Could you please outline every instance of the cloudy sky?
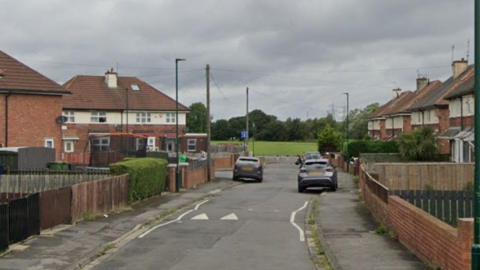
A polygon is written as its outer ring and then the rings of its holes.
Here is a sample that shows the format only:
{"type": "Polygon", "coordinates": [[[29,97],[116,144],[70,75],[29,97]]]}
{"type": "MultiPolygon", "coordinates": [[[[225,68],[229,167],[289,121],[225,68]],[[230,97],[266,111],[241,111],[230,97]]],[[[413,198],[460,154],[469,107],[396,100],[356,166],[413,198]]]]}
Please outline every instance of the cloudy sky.
{"type": "Polygon", "coordinates": [[[243,114],[245,110],[245,86],[251,87],[251,109],[258,108],[284,119],[288,117],[321,117],[334,107],[339,117],[346,102],[342,92],[350,91],[351,107],[361,107],[373,102],[384,102],[389,99],[393,88],[414,89],[417,73],[428,75],[432,79],[445,79],[449,76],[453,45],[455,58],[465,57],[467,53],[467,41],[471,39],[473,51],[473,0],[298,0],[294,1],[272,0],[94,0],[71,1],[63,0],[22,0],[16,1],[0,0],[0,49],[24,62],[51,78],[61,83],[78,74],[102,75],[108,67],[117,67],[120,75],[138,76],[170,95],[174,95],[174,59],[178,57],[188,59],[180,65],[180,101],[188,106],[193,102],[205,100],[205,63],[212,66],[212,108],[215,119],[243,114]]]}

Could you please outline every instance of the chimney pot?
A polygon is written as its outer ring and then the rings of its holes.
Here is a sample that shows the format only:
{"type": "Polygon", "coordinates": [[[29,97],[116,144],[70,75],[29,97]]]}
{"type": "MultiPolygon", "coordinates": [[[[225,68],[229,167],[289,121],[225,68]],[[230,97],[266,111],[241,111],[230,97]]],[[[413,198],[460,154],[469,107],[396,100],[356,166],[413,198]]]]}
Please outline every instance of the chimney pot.
{"type": "Polygon", "coordinates": [[[393,96],[395,98],[399,97],[400,96],[402,91],[401,88],[396,88],[392,90],[393,96]]]}

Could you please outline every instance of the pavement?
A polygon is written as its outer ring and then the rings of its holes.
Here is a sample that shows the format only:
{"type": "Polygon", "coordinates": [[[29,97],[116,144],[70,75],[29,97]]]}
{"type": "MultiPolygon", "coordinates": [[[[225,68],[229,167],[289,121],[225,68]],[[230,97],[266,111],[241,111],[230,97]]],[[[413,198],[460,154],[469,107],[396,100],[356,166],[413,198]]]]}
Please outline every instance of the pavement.
{"type": "Polygon", "coordinates": [[[176,194],[170,193],[149,199],[133,205],[132,208],[117,214],[110,215],[106,218],[100,218],[93,221],[86,221],[71,225],[60,225],[51,230],[43,231],[41,235],[32,237],[21,243],[10,246],[10,251],[0,258],[0,269],[26,269],[30,270],[57,269],[76,269],[80,268],[104,252],[106,245],[140,229],[142,225],[154,222],[159,217],[164,216],[176,209],[180,209],[206,197],[210,197],[224,189],[227,189],[237,184],[232,182],[229,173],[217,172],[217,179],[195,190],[191,190],[176,194]]]}
{"type": "Polygon", "coordinates": [[[358,188],[355,186],[351,176],[342,172],[338,172],[339,188],[336,192],[328,192],[324,193],[320,196],[317,223],[320,232],[322,244],[333,266],[337,270],[374,270],[379,269],[398,270],[429,269],[412,254],[405,249],[400,243],[390,238],[388,234],[384,235],[379,235],[374,232],[378,226],[374,221],[367,209],[359,200],[358,188]]]}
{"type": "Polygon", "coordinates": [[[187,269],[204,270],[218,269],[241,270],[249,269],[274,270],[315,270],[314,266],[309,256],[304,237],[304,229],[306,206],[314,194],[301,194],[297,193],[296,178],[297,167],[290,163],[283,164],[270,164],[265,170],[263,183],[251,183],[247,182],[224,191],[206,201],[197,204],[189,210],[171,220],[152,228],[128,243],[110,256],[99,261],[91,268],[96,270],[115,269],[148,269],[183,270],[187,269]]]}

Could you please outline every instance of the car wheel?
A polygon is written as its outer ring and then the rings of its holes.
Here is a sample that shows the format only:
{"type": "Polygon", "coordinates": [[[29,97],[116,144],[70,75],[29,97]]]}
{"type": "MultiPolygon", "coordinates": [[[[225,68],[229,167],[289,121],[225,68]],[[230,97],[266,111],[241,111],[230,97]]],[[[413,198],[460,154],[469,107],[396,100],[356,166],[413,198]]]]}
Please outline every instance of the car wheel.
{"type": "Polygon", "coordinates": [[[258,178],[257,180],[258,182],[262,182],[263,180],[263,178],[258,178]]]}
{"type": "Polygon", "coordinates": [[[338,188],[337,185],[332,186],[330,189],[332,192],[335,192],[337,189],[338,188]]]}
{"type": "Polygon", "coordinates": [[[299,193],[303,193],[305,189],[303,187],[299,186],[298,187],[298,191],[299,193]]]}
{"type": "Polygon", "coordinates": [[[237,181],[238,179],[238,178],[234,173],[233,178],[232,176],[233,181],[237,181]]]}

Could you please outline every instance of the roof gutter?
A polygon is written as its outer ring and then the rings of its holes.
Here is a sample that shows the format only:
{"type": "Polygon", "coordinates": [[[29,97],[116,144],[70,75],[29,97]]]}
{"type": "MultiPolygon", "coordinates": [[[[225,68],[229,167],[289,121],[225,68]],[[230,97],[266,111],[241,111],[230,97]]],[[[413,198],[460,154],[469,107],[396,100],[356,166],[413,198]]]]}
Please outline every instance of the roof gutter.
{"type": "Polygon", "coordinates": [[[17,89],[13,90],[9,89],[0,89],[0,93],[3,94],[12,94],[31,95],[39,95],[52,96],[56,96],[71,95],[72,93],[68,91],[63,91],[65,92],[59,91],[48,91],[50,92],[42,91],[35,91],[23,89],[17,89]]]}

